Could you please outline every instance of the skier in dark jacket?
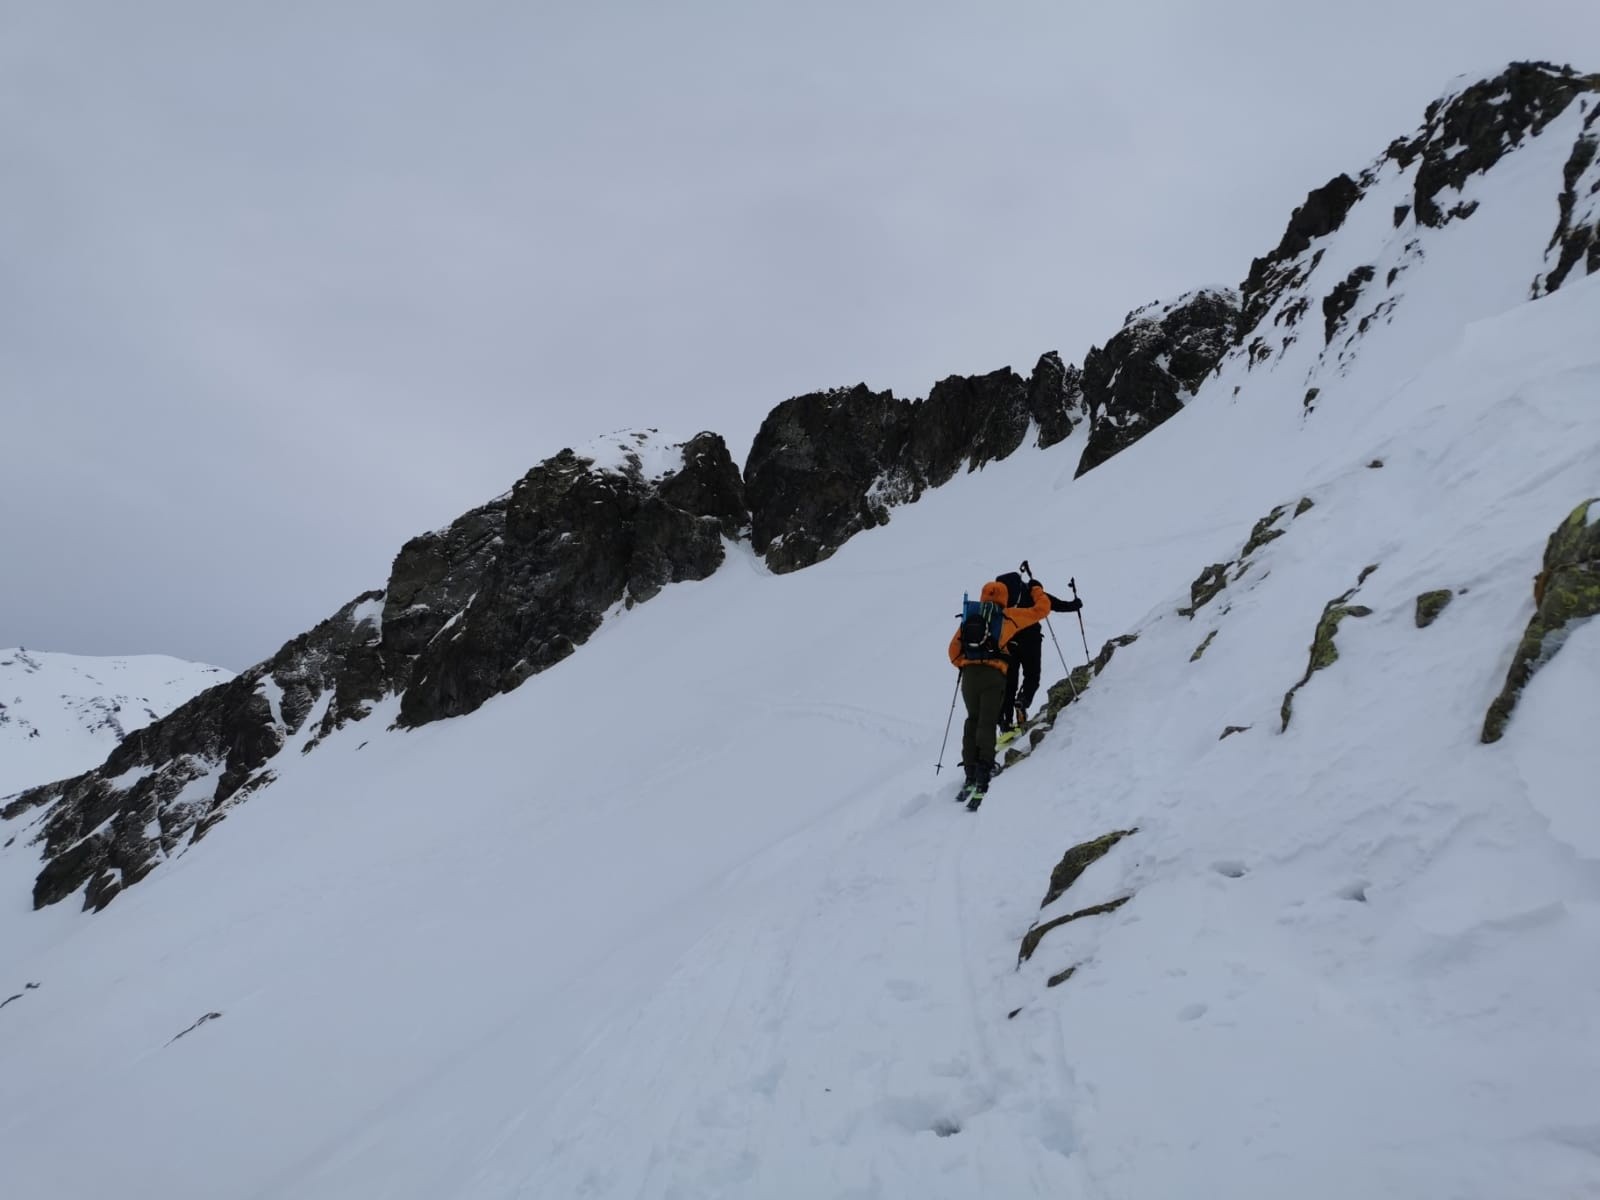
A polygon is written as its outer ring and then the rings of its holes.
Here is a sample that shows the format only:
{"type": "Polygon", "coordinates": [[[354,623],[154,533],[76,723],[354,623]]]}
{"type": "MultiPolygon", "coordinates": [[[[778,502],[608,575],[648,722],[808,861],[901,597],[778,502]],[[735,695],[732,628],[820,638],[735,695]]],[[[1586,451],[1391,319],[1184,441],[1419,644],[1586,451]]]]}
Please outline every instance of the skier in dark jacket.
{"type": "MultiPolygon", "coordinates": [[[[1040,683],[1043,632],[1039,623],[1017,631],[1007,644],[1011,667],[1006,676],[1007,687],[1001,710],[998,727],[1001,733],[1025,722],[1040,683]]],[[[1020,574],[1015,571],[996,576],[996,581],[1006,585],[1011,605],[1024,603],[1029,593],[1020,574]]],[[[1080,599],[1063,600],[1047,593],[1052,612],[1077,612],[1083,607],[1080,599]]]]}

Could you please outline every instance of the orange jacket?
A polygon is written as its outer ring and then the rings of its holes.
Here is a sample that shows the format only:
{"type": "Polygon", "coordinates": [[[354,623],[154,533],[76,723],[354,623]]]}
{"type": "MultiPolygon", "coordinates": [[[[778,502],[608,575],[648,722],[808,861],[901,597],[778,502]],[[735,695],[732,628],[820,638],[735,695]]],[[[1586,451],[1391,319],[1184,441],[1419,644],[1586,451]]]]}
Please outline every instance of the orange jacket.
{"type": "MultiPolygon", "coordinates": [[[[1003,610],[999,642],[1002,650],[1016,633],[1045,619],[1052,610],[1050,598],[1040,583],[1034,582],[1031,586],[1033,603],[1026,607],[1011,607],[1003,610]]],[[[1008,670],[1006,659],[967,660],[961,653],[959,628],[951,640],[949,650],[950,661],[958,668],[978,664],[990,666],[1004,673],[1008,670]]]]}

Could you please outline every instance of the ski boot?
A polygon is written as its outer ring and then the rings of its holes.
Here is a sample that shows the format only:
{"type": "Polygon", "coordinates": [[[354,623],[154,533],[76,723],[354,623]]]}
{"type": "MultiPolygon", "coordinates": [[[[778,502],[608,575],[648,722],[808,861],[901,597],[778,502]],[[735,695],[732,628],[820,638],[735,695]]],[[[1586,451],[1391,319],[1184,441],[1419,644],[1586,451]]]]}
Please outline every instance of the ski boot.
{"type": "Polygon", "coordinates": [[[968,811],[976,811],[984,800],[993,770],[993,764],[980,763],[976,765],[974,782],[966,790],[968,811]]]}

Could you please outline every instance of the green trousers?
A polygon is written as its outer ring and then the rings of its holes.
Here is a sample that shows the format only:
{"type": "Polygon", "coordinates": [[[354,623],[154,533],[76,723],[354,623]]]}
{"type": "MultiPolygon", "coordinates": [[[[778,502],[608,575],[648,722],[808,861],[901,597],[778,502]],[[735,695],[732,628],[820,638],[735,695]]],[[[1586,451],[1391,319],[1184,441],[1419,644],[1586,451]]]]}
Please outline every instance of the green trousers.
{"type": "Polygon", "coordinates": [[[988,764],[991,768],[995,763],[997,726],[1006,691],[1006,674],[990,665],[974,664],[961,668],[961,688],[967,714],[963,728],[962,762],[966,765],[988,764]]]}

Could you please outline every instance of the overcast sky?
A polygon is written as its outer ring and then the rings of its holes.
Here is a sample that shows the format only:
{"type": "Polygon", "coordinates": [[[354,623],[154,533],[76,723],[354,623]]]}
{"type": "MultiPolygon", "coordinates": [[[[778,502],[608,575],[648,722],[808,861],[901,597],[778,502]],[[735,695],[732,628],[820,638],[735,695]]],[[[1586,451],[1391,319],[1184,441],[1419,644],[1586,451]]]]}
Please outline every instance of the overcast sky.
{"type": "Polygon", "coordinates": [[[401,541],[495,495],[556,449],[626,425],[723,432],[740,464],[765,411],[792,394],[862,381],[915,397],[944,375],[1031,365],[1050,348],[1077,362],[1137,305],[1206,283],[1237,283],[1312,186],[1365,165],[1455,77],[1531,56],[1600,71],[1600,5],[1590,0],[1259,0],[984,3],[722,0],[648,3],[370,0],[0,0],[0,644],[97,654],[161,652],[242,669],[384,577],[401,541]]]}

